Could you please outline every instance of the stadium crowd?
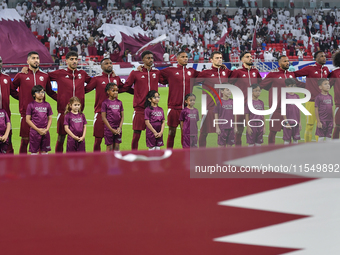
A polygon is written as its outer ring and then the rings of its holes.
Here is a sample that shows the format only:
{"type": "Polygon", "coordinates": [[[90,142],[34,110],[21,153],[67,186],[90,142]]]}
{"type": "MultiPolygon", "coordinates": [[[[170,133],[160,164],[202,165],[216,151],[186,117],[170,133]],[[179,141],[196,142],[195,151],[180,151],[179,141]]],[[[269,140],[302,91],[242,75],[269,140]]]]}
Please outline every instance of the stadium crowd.
{"type": "MultiPolygon", "coordinates": [[[[326,12],[322,8],[311,10],[304,8],[295,16],[291,15],[291,9],[262,8],[252,9],[244,7],[240,7],[233,13],[216,0],[212,4],[215,8],[182,7],[176,7],[173,1],[163,1],[163,5],[168,7],[156,7],[150,0],[145,0],[137,4],[128,3],[123,6],[120,2],[110,1],[92,5],[82,2],[68,2],[67,4],[48,1],[38,6],[30,2],[18,3],[16,9],[33,33],[49,48],[51,55],[61,57],[66,55],[69,50],[77,51],[80,56],[98,56],[99,61],[103,56],[120,50],[119,45],[115,45],[98,29],[103,23],[108,23],[133,27],[140,26],[152,40],[163,34],[167,36],[163,44],[168,55],[165,56],[166,60],[181,50],[186,50],[190,60],[195,61],[204,60],[208,61],[212,51],[221,50],[225,62],[231,62],[233,57],[237,57],[244,51],[251,51],[253,57],[268,61],[274,61],[280,55],[289,55],[292,60],[312,60],[313,53],[319,50],[324,51],[328,59],[338,49],[340,33],[338,23],[340,19],[340,9],[335,7],[326,12]],[[256,45],[252,44],[254,30],[256,30],[256,45]]],[[[123,61],[134,60],[128,57],[128,49],[123,54],[123,61]]],[[[1,8],[6,8],[4,4],[1,8]]]]}

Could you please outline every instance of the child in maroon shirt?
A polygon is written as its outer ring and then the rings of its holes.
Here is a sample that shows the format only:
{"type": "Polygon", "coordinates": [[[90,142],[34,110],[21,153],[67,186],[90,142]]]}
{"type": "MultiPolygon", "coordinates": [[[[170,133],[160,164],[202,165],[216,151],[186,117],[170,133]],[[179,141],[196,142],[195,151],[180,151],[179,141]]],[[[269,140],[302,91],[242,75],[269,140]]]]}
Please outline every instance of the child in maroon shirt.
{"type": "Polygon", "coordinates": [[[124,111],[122,103],[118,98],[118,90],[119,90],[117,85],[113,83],[107,83],[105,90],[109,97],[109,98],[102,102],[101,109],[102,119],[105,125],[104,128],[104,135],[105,143],[107,146],[107,151],[113,151],[111,150],[119,151],[119,144],[121,143],[122,131],[122,127],[124,118],[123,111],[124,111]]]}
{"type": "Polygon", "coordinates": [[[8,137],[10,132],[11,126],[10,120],[7,113],[4,109],[0,109],[0,154],[2,154],[6,153],[8,145],[8,137]]]}
{"type": "Polygon", "coordinates": [[[86,126],[87,122],[84,115],[81,111],[81,104],[80,99],[76,97],[71,97],[66,108],[65,115],[64,124],[65,130],[68,135],[67,142],[67,152],[81,151],[85,152],[85,142],[86,126]]]}
{"type": "Polygon", "coordinates": [[[34,99],[34,101],[28,104],[26,112],[26,123],[30,126],[29,139],[29,151],[33,155],[38,153],[40,149],[41,154],[47,154],[48,151],[51,151],[50,142],[50,137],[49,130],[52,123],[52,117],[53,113],[50,104],[44,100],[45,92],[44,88],[40,85],[35,85],[32,89],[31,93],[34,99]]]}
{"type": "Polygon", "coordinates": [[[163,133],[165,125],[165,121],[163,109],[158,106],[160,96],[158,92],[154,90],[150,90],[147,95],[145,102],[145,114],[146,136],[146,144],[149,150],[159,150],[162,145],[163,147],[163,133]]]}
{"type": "Polygon", "coordinates": [[[326,141],[331,139],[332,132],[335,125],[333,115],[334,117],[333,102],[332,96],[329,94],[330,86],[329,82],[326,78],[321,78],[318,82],[319,87],[321,91],[321,93],[315,97],[315,113],[317,120],[317,126],[315,135],[319,137],[318,142],[323,142],[326,136],[326,141]]]}

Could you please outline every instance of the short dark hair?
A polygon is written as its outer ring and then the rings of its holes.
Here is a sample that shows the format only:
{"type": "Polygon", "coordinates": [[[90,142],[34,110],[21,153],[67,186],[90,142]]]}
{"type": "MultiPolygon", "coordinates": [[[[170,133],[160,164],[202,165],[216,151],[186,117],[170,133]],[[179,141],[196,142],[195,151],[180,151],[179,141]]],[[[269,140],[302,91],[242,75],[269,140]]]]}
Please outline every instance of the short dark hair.
{"type": "Polygon", "coordinates": [[[260,87],[260,89],[261,89],[260,85],[256,83],[257,84],[252,84],[252,86],[251,84],[252,90],[258,88],[256,87],[260,87]]]}
{"type": "Polygon", "coordinates": [[[110,60],[112,59],[105,57],[107,58],[103,58],[100,62],[101,65],[105,60],[110,60]]]}
{"type": "Polygon", "coordinates": [[[105,88],[105,92],[109,91],[109,90],[115,86],[119,87],[118,86],[118,85],[114,83],[108,83],[105,88]]]}
{"type": "Polygon", "coordinates": [[[281,58],[286,57],[288,56],[285,55],[281,55],[278,57],[278,61],[282,60],[281,59],[281,58]]]}
{"type": "Polygon", "coordinates": [[[333,66],[338,67],[340,67],[340,52],[338,52],[334,54],[333,57],[333,66]]]}
{"type": "Polygon", "coordinates": [[[33,98],[35,99],[35,93],[38,92],[42,91],[43,89],[45,91],[44,87],[40,85],[36,85],[32,88],[31,93],[33,98]]]}
{"type": "Polygon", "coordinates": [[[324,52],[320,50],[314,53],[314,59],[316,60],[317,57],[319,53],[324,53],[324,52]]]}
{"type": "Polygon", "coordinates": [[[39,53],[35,51],[32,51],[28,53],[27,58],[31,57],[31,55],[38,55],[39,57],[39,53]]]}
{"type": "Polygon", "coordinates": [[[241,59],[247,54],[252,54],[248,51],[245,51],[240,54],[240,59],[241,59]]]}
{"type": "Polygon", "coordinates": [[[143,59],[145,55],[152,54],[153,56],[153,52],[149,51],[148,49],[147,51],[144,51],[141,55],[142,60],[143,59]]]}
{"type": "Polygon", "coordinates": [[[213,51],[210,56],[210,59],[213,59],[214,55],[218,55],[216,54],[221,55],[223,54],[219,51],[213,51]]]}
{"type": "Polygon", "coordinates": [[[182,50],[180,51],[176,54],[177,58],[180,54],[185,53],[187,52],[183,50],[182,50]]]}
{"type": "Polygon", "coordinates": [[[289,85],[295,85],[296,84],[296,80],[293,78],[288,78],[286,79],[285,80],[285,84],[288,88],[289,85]]]}
{"type": "Polygon", "coordinates": [[[77,57],[78,59],[78,53],[74,51],[69,51],[66,55],[66,59],[69,59],[71,57],[77,57]]]}
{"type": "Polygon", "coordinates": [[[325,78],[320,78],[318,81],[318,86],[320,86],[324,83],[322,82],[329,81],[325,78]]]}

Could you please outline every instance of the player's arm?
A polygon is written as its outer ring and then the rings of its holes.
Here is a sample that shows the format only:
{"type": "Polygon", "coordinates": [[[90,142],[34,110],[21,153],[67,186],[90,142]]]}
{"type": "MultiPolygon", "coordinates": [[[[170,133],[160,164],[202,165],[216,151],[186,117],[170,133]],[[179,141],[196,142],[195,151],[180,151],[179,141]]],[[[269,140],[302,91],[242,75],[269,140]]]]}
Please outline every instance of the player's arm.
{"type": "Polygon", "coordinates": [[[29,126],[33,129],[39,133],[39,135],[43,135],[45,134],[45,130],[43,129],[37,128],[35,124],[31,121],[31,115],[26,115],[26,121],[29,126]]]}
{"type": "Polygon", "coordinates": [[[333,107],[332,109],[333,122],[333,126],[335,129],[336,125],[335,118],[335,112],[333,107]]]}
{"type": "Polygon", "coordinates": [[[52,81],[57,81],[57,79],[59,75],[59,70],[54,70],[56,71],[50,72],[48,74],[51,82],[52,81]]]}
{"type": "Polygon", "coordinates": [[[295,76],[297,77],[308,76],[308,74],[312,71],[308,69],[310,69],[309,66],[307,66],[303,68],[294,72],[295,76]]]}
{"type": "Polygon", "coordinates": [[[135,81],[135,71],[131,71],[130,75],[129,76],[125,82],[125,85],[124,83],[123,87],[126,91],[131,88],[135,81]]]}
{"type": "Polygon", "coordinates": [[[51,84],[49,76],[46,83],[46,92],[50,97],[56,101],[57,101],[57,93],[54,91],[53,90],[51,84]]]}
{"type": "Polygon", "coordinates": [[[169,73],[167,72],[167,68],[160,70],[159,83],[163,84],[164,85],[168,84],[168,78],[167,80],[169,73]]]}
{"type": "Polygon", "coordinates": [[[19,91],[18,93],[17,89],[20,85],[20,79],[19,74],[17,74],[14,79],[13,82],[10,82],[10,93],[12,97],[18,100],[19,100],[19,91]]]}
{"type": "Polygon", "coordinates": [[[97,80],[98,80],[97,78],[93,78],[85,87],[85,94],[90,92],[94,89],[96,88],[97,84],[97,80]]]}
{"type": "Polygon", "coordinates": [[[238,76],[238,71],[234,70],[231,74],[229,78],[229,83],[234,84],[236,83],[238,76]]]}
{"type": "MultiPolygon", "coordinates": [[[[118,93],[122,93],[126,92],[130,94],[134,95],[134,88],[130,87],[128,88],[123,86],[125,85],[119,77],[119,82],[118,87],[119,90],[118,93]]],[[[120,76],[116,76],[118,77],[120,76]]]]}
{"type": "Polygon", "coordinates": [[[267,91],[272,87],[273,79],[271,76],[272,76],[270,72],[264,79],[260,81],[260,88],[263,89],[267,90],[267,91]]]}
{"type": "MultiPolygon", "coordinates": [[[[237,125],[235,123],[234,125],[234,133],[236,134],[238,131],[237,125]]],[[[234,123],[238,122],[237,121],[237,115],[235,115],[234,118],[234,123]]]]}
{"type": "MultiPolygon", "coordinates": [[[[218,121],[215,122],[216,130],[216,132],[219,136],[221,133],[219,126],[218,121]]],[[[217,113],[213,114],[215,115],[215,120],[219,119],[219,114],[217,113]]]]}
{"type": "Polygon", "coordinates": [[[87,74],[88,73],[84,71],[83,73],[85,74],[85,81],[88,85],[91,81],[92,79],[92,77],[87,74]]]}

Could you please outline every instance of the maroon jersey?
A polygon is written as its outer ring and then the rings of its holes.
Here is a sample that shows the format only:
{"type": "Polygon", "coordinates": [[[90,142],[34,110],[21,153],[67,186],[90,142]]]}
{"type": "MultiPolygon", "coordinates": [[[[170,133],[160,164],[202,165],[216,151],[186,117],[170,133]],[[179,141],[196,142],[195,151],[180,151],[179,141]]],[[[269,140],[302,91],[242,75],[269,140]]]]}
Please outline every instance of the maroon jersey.
{"type": "MultiPolygon", "coordinates": [[[[213,88],[215,84],[225,84],[228,82],[228,78],[232,73],[233,72],[228,69],[217,68],[213,66],[209,69],[206,69],[199,73],[199,75],[198,75],[195,83],[202,83],[204,89],[210,90],[216,101],[216,103],[220,99],[214,94],[208,86],[209,86],[213,88]]],[[[213,110],[215,106],[215,104],[213,100],[209,95],[207,98],[207,108],[211,110],[213,110]]],[[[204,91],[201,93],[206,94],[204,91]]],[[[219,91],[219,88],[215,90],[219,91]]]]}
{"type": "MultiPolygon", "coordinates": [[[[273,88],[277,88],[278,93],[277,102],[277,110],[281,109],[281,88],[286,87],[285,80],[285,79],[290,78],[296,78],[294,72],[291,72],[287,70],[285,70],[279,67],[279,68],[275,69],[269,73],[268,74],[261,82],[260,85],[261,89],[264,89],[269,91],[269,105],[271,108],[272,104],[272,90],[273,88]]],[[[297,85],[299,84],[297,80],[297,85]]]]}
{"type": "Polygon", "coordinates": [[[192,109],[190,109],[186,107],[181,112],[179,120],[182,121],[183,121],[183,135],[197,135],[198,131],[197,127],[197,123],[199,120],[199,113],[197,109],[196,108],[192,109]]]}
{"type": "Polygon", "coordinates": [[[227,100],[221,99],[222,103],[222,105],[218,102],[216,106],[215,105],[214,113],[217,113],[219,117],[219,119],[227,120],[228,122],[225,124],[219,124],[219,128],[222,129],[231,129],[232,127],[232,122],[234,122],[233,107],[233,99],[229,99],[227,100]]]}
{"type": "Polygon", "coordinates": [[[85,88],[84,83],[90,83],[91,78],[85,71],[81,70],[72,70],[68,68],[66,69],[60,69],[49,73],[49,78],[50,76],[51,81],[56,81],[58,84],[58,92],[57,109],[59,113],[63,113],[68,103],[70,98],[75,96],[79,98],[81,102],[81,108],[83,111],[84,107],[85,88]]]}
{"type": "Polygon", "coordinates": [[[99,113],[101,112],[101,108],[102,102],[108,98],[108,95],[106,91],[105,93],[105,88],[108,83],[112,83],[117,84],[117,85],[119,89],[119,93],[125,92],[130,92],[128,93],[133,94],[133,89],[131,88],[127,91],[123,87],[124,84],[121,81],[120,77],[118,76],[114,76],[114,78],[111,74],[107,74],[103,72],[102,75],[98,76],[92,78],[90,83],[85,87],[85,93],[87,93],[93,90],[94,89],[96,89],[95,106],[94,104],[95,113],[99,113]]]}
{"type": "Polygon", "coordinates": [[[330,94],[326,95],[320,94],[315,97],[315,109],[317,106],[318,110],[319,116],[320,121],[332,121],[333,119],[333,110],[332,112],[333,106],[333,102],[332,97],[330,94]]]}
{"type": "Polygon", "coordinates": [[[46,128],[48,123],[48,116],[53,115],[53,113],[50,104],[47,102],[41,102],[41,103],[34,101],[30,103],[29,103],[27,107],[26,115],[30,115],[31,116],[31,120],[36,127],[39,128],[46,128]]]}
{"type": "Polygon", "coordinates": [[[13,97],[19,100],[19,109],[21,116],[25,116],[28,104],[33,100],[31,92],[33,87],[36,85],[41,85],[45,90],[47,94],[55,100],[57,100],[57,95],[52,89],[49,76],[48,74],[39,70],[34,73],[33,71],[29,69],[27,74],[23,73],[18,73],[15,77],[12,84],[11,89],[11,93],[13,97]],[[16,90],[19,86],[19,92],[16,90]]]}
{"type": "Polygon", "coordinates": [[[5,134],[7,127],[7,123],[10,122],[9,117],[7,114],[6,110],[4,109],[0,109],[0,136],[3,136],[5,134]]]}
{"type": "Polygon", "coordinates": [[[88,124],[85,118],[85,115],[82,113],[75,114],[71,112],[68,112],[65,116],[64,121],[64,125],[68,125],[71,132],[76,136],[81,137],[83,134],[84,125],[88,124]]]}
{"type": "Polygon", "coordinates": [[[340,107],[340,68],[336,68],[330,73],[329,77],[331,88],[333,85],[334,89],[334,98],[336,107],[340,107]]]}
{"type": "Polygon", "coordinates": [[[137,111],[144,111],[145,107],[145,105],[144,107],[146,97],[149,91],[152,90],[158,91],[158,85],[160,78],[160,71],[157,69],[153,68],[149,71],[145,68],[143,66],[142,71],[131,71],[130,75],[129,76],[125,83],[124,88],[125,89],[129,89],[134,83],[134,92],[133,107],[137,111]]]}
{"type": "Polygon", "coordinates": [[[192,68],[188,68],[185,66],[178,65],[177,67],[169,67],[161,70],[160,72],[161,78],[160,83],[169,85],[168,106],[169,109],[175,109],[179,110],[184,109],[185,95],[192,92],[192,88],[191,83],[195,82],[191,79],[198,77],[199,72],[192,68]]]}
{"type": "Polygon", "coordinates": [[[12,83],[10,76],[7,75],[1,72],[0,73],[0,109],[4,109],[6,112],[9,118],[10,118],[11,114],[10,109],[10,101],[9,96],[11,93],[10,88],[13,86],[12,83]]]}
{"type": "Polygon", "coordinates": [[[306,89],[308,89],[311,93],[311,97],[310,101],[315,101],[315,97],[321,93],[321,91],[319,88],[318,84],[318,80],[321,78],[326,78],[328,77],[330,72],[327,66],[324,66],[317,63],[310,65],[303,68],[301,70],[295,71],[295,76],[297,77],[306,76],[306,89]]]}
{"type": "Polygon", "coordinates": [[[247,99],[248,89],[252,84],[258,84],[261,82],[262,78],[258,70],[254,67],[252,67],[249,69],[245,68],[243,65],[237,69],[233,70],[233,71],[229,79],[229,82],[240,88],[243,93],[245,101],[245,105],[247,103],[247,99]]]}
{"type": "MultiPolygon", "coordinates": [[[[299,125],[300,121],[300,111],[298,107],[294,104],[287,104],[286,107],[286,118],[287,118],[290,125],[294,125],[297,124],[293,121],[291,121],[288,119],[295,120],[299,125]]],[[[292,94],[286,93],[286,99],[299,99],[300,97],[296,94],[290,95],[292,94]]]]}
{"type": "MultiPolygon", "coordinates": [[[[113,100],[107,99],[103,101],[101,107],[101,112],[106,112],[106,117],[109,123],[112,128],[118,128],[120,124],[121,120],[121,112],[123,112],[124,111],[122,103],[119,99],[117,99],[113,100]]],[[[104,129],[108,129],[105,124],[104,129]]]]}
{"type": "MultiPolygon", "coordinates": [[[[245,114],[249,114],[249,120],[255,120],[253,119],[260,120],[264,121],[264,116],[262,115],[257,115],[253,113],[249,110],[248,104],[246,104],[245,110],[245,114]]],[[[261,100],[260,99],[256,100],[253,99],[252,101],[253,107],[257,110],[264,110],[264,102],[261,100]]],[[[252,122],[253,123],[256,121],[252,122]]]]}

